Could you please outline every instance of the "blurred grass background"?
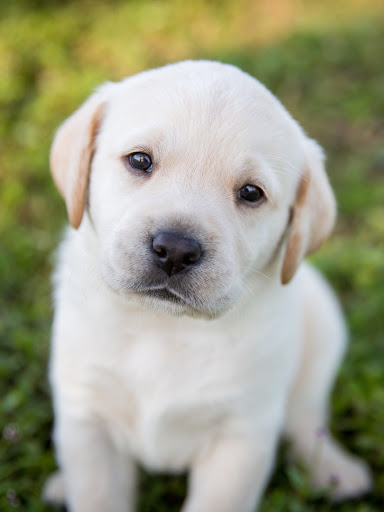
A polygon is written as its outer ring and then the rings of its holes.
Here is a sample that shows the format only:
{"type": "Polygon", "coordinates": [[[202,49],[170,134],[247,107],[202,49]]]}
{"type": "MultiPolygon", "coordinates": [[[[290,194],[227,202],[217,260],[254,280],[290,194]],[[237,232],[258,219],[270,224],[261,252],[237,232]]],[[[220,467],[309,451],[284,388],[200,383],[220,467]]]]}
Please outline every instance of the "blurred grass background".
{"type": "MultiPolygon", "coordinates": [[[[262,512],[356,511],[361,512],[382,512],[384,507],[384,318],[384,2],[371,0],[219,0],[190,2],[157,0],[106,1],[96,0],[17,0],[0,3],[0,430],[0,510],[45,511],[39,497],[44,478],[55,467],[50,439],[52,417],[46,371],[51,319],[50,278],[53,252],[65,222],[65,208],[52,183],[48,167],[49,146],[56,126],[102,81],[118,79],[141,70],[186,58],[210,58],[236,64],[265,83],[283,102],[311,136],[323,145],[328,155],[328,171],[339,201],[339,218],[335,235],[314,259],[331,280],[343,302],[351,332],[351,347],[339,377],[333,401],[333,430],[348,448],[366,459],[374,470],[376,491],[358,502],[335,506],[308,491],[306,473],[294,465],[285,463],[282,449],[276,471],[260,508],[262,512]]],[[[179,510],[185,490],[184,479],[143,475],[139,512],[179,510]]]]}

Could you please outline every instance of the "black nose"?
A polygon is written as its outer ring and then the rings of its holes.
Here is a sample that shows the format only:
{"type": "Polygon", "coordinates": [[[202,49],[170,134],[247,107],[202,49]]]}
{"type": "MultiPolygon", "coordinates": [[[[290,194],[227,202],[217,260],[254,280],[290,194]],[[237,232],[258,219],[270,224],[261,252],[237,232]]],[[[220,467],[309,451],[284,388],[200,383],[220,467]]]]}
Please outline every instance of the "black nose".
{"type": "Polygon", "coordinates": [[[169,232],[159,232],[154,238],[152,244],[153,249],[157,265],[170,276],[189,268],[199,261],[201,254],[201,246],[197,241],[191,238],[184,237],[180,235],[169,232]]]}

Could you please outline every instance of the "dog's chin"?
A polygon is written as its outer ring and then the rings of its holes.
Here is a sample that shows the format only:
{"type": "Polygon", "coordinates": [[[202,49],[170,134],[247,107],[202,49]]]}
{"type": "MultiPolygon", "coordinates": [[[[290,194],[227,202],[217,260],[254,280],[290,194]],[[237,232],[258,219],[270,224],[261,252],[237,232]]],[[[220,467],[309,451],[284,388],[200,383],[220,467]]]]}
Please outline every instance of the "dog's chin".
{"type": "Polygon", "coordinates": [[[215,307],[211,307],[202,303],[198,307],[164,288],[163,289],[159,289],[136,292],[134,294],[137,299],[145,308],[175,316],[183,316],[183,315],[195,318],[215,319],[227,311],[229,307],[219,309],[215,307]]]}

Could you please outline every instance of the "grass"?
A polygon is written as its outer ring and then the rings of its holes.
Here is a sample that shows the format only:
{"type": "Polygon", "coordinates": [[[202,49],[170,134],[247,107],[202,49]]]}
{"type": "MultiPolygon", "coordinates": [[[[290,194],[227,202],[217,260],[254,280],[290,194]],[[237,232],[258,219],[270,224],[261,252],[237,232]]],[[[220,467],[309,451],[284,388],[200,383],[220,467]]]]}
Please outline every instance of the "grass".
{"type": "MultiPolygon", "coordinates": [[[[51,319],[50,280],[52,254],[65,222],[65,208],[51,181],[48,170],[49,145],[55,128],[100,82],[121,77],[147,67],[182,58],[211,58],[233,63],[259,78],[277,95],[312,136],[324,146],[328,155],[328,171],[339,201],[339,219],[334,236],[313,260],[328,276],[342,300],[350,328],[350,348],[338,380],[333,401],[333,430],[343,443],[368,461],[375,475],[375,491],[360,501],[334,506],[323,497],[314,495],[308,490],[306,474],[300,468],[285,462],[282,448],[275,473],[259,509],[264,512],[283,510],[287,512],[331,511],[382,512],[384,500],[384,362],[383,358],[384,252],[384,67],[382,59],[384,12],[375,2],[339,1],[336,17],[332,15],[335,2],[308,2],[306,6],[294,1],[275,1],[276,12],[268,12],[268,2],[218,0],[185,5],[178,1],[88,2],[21,0],[0,6],[0,104],[2,115],[0,132],[0,358],[0,510],[43,511],[39,495],[45,478],[54,467],[50,436],[52,417],[46,371],[51,319]]],[[[139,512],[179,510],[185,491],[184,478],[143,476],[139,512]]]]}

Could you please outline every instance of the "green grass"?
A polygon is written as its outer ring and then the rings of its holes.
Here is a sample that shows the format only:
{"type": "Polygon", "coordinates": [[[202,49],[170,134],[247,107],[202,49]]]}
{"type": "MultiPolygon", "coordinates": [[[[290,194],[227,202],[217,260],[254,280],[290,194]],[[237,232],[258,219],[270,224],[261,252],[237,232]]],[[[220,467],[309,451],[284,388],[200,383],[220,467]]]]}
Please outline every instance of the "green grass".
{"type": "MultiPolygon", "coordinates": [[[[348,448],[366,459],[375,473],[375,492],[360,501],[333,506],[323,497],[313,495],[308,489],[305,471],[285,463],[282,448],[275,472],[259,510],[292,512],[327,511],[382,512],[384,500],[384,325],[383,316],[384,294],[384,12],[358,11],[360,2],[350,2],[352,14],[339,24],[332,15],[333,2],[325,1],[322,13],[303,7],[301,24],[283,21],[263,25],[259,10],[244,11],[251,1],[197,1],[192,8],[178,1],[80,2],[21,1],[0,7],[0,158],[0,432],[0,510],[43,511],[39,496],[45,477],[55,468],[50,439],[52,416],[46,373],[51,318],[50,279],[53,252],[65,222],[65,208],[54,188],[48,170],[48,154],[54,128],[85,98],[98,83],[180,58],[212,58],[234,63],[263,81],[283,102],[312,136],[324,146],[328,155],[328,171],[339,201],[339,218],[335,234],[313,261],[325,272],[341,297],[350,327],[350,350],[340,373],[333,401],[333,430],[348,448]]],[[[184,479],[143,475],[140,512],[179,510],[185,490],[184,479]]]]}

